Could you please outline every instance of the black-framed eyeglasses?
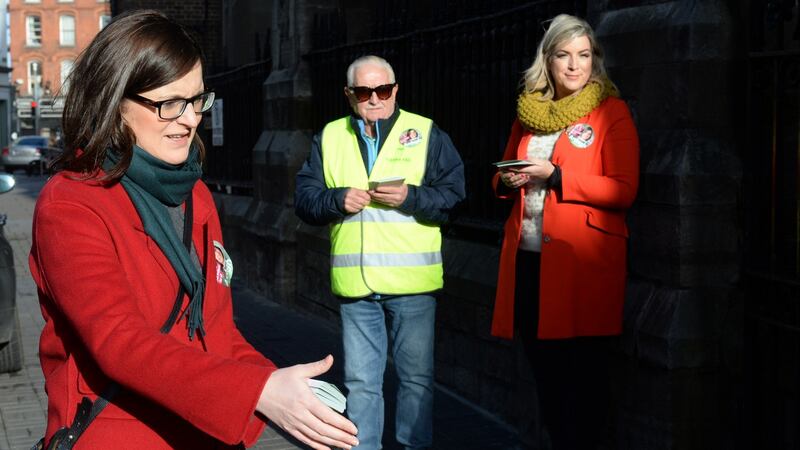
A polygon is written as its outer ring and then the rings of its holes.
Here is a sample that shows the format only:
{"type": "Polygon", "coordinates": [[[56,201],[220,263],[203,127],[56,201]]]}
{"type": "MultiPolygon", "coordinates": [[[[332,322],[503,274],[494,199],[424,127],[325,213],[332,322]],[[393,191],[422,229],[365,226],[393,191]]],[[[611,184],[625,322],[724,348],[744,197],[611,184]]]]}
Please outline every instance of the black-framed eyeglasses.
{"type": "Polygon", "coordinates": [[[393,89],[397,83],[391,83],[382,85],[372,88],[364,86],[355,86],[346,88],[355,97],[358,102],[364,102],[369,100],[373,92],[375,92],[380,100],[386,100],[391,97],[393,89]]]}
{"type": "Polygon", "coordinates": [[[153,101],[139,95],[133,94],[127,96],[127,98],[152,107],[156,108],[159,117],[164,120],[174,120],[184,114],[187,104],[191,103],[196,114],[208,111],[214,103],[215,95],[214,91],[206,91],[191,98],[178,98],[159,101],[153,101]]]}

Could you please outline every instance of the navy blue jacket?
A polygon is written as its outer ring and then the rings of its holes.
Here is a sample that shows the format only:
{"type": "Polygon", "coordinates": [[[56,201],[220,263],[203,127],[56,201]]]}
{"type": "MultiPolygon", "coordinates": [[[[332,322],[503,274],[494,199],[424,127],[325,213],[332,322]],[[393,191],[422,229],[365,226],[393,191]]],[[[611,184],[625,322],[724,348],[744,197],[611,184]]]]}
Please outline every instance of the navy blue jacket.
{"type": "MultiPolygon", "coordinates": [[[[413,216],[420,222],[438,224],[446,222],[450,212],[456,204],[465,198],[464,171],[462,160],[448,135],[434,124],[431,129],[424,177],[420,186],[409,185],[407,198],[397,209],[413,216]]],[[[344,197],[348,187],[327,188],[324,178],[321,148],[321,132],[313,137],[311,152],[296,177],[295,204],[295,211],[299,218],[312,225],[325,225],[342,218],[347,214],[344,209],[344,197]]],[[[379,152],[396,120],[399,113],[399,106],[390,118],[378,120],[377,126],[381,129],[381,140],[378,144],[379,152]]],[[[367,145],[357,131],[359,146],[365,166],[367,165],[367,145]]],[[[357,116],[350,115],[351,125],[354,130],[358,130],[357,116]]]]}

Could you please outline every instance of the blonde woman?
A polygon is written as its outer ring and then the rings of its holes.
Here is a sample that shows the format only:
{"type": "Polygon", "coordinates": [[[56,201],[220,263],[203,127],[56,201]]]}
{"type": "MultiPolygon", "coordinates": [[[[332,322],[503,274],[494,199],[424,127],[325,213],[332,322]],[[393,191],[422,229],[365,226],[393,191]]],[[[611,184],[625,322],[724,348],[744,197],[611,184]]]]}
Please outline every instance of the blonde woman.
{"type": "Polygon", "coordinates": [[[606,346],[611,338],[621,333],[626,270],[627,227],[624,216],[635,198],[638,185],[639,155],[638,137],[628,109],[614,84],[607,78],[601,50],[589,25],[577,17],[562,14],[554,18],[540,43],[534,63],[524,74],[524,88],[518,100],[517,112],[503,160],[524,160],[523,165],[502,168],[492,180],[498,197],[515,202],[505,226],[492,328],[494,336],[511,339],[517,329],[537,379],[542,416],[554,449],[594,449],[603,439],[608,392],[606,346]]]}

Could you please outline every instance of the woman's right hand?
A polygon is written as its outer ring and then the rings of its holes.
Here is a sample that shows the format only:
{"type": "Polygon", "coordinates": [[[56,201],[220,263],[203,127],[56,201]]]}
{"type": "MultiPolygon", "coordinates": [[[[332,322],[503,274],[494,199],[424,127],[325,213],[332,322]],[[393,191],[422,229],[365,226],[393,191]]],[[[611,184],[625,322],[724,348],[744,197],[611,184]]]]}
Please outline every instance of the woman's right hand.
{"type": "Polygon", "coordinates": [[[276,370],[269,378],[258,401],[257,410],[263,414],[274,423],[311,448],[319,450],[328,450],[332,447],[348,449],[359,444],[356,438],[357,430],[354,424],[322,403],[312,392],[308,385],[308,379],[323,374],[329,370],[333,362],[333,357],[328,355],[325,359],[307,364],[300,364],[276,370]]]}
{"type": "Polygon", "coordinates": [[[530,178],[527,174],[509,170],[500,171],[500,179],[503,184],[507,187],[512,189],[516,189],[527,184],[530,178]]]}

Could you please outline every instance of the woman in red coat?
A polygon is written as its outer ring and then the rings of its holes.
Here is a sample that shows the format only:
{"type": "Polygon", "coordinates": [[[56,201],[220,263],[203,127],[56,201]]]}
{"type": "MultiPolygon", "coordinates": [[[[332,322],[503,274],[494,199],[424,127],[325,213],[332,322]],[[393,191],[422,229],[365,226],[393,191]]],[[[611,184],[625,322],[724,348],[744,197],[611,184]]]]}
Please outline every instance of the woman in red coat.
{"type": "Polygon", "coordinates": [[[587,22],[564,14],[553,19],[538,48],[537,57],[524,76],[524,90],[518,100],[517,114],[503,159],[523,161],[500,169],[493,180],[497,196],[515,201],[505,226],[492,328],[493,335],[510,339],[517,328],[536,377],[542,416],[555,449],[581,450],[595,448],[603,438],[608,389],[606,376],[608,354],[603,350],[610,338],[621,333],[626,271],[626,244],[628,233],[624,215],[636,196],[639,166],[637,134],[628,109],[611,81],[606,77],[601,51],[587,22]]]}
{"type": "Polygon", "coordinates": [[[230,279],[233,266],[223,244],[219,220],[210,192],[200,180],[203,145],[195,133],[203,112],[211,108],[215,95],[204,88],[200,48],[181,25],[154,11],[139,11],[121,16],[100,32],[78,60],[71,74],[63,118],[65,149],[57,164],[61,170],[43,188],[34,212],[32,249],[29,260],[45,322],[40,341],[40,356],[48,399],[48,419],[45,439],[48,443],[60,428],[72,426],[76,449],[223,449],[254,445],[263,430],[267,418],[316,450],[357,445],[354,425],[318,401],[307,385],[308,379],[327,371],[333,359],[280,369],[250,346],[236,329],[232,315],[230,279]],[[80,434],[80,404],[101,404],[110,401],[80,434]]]}

